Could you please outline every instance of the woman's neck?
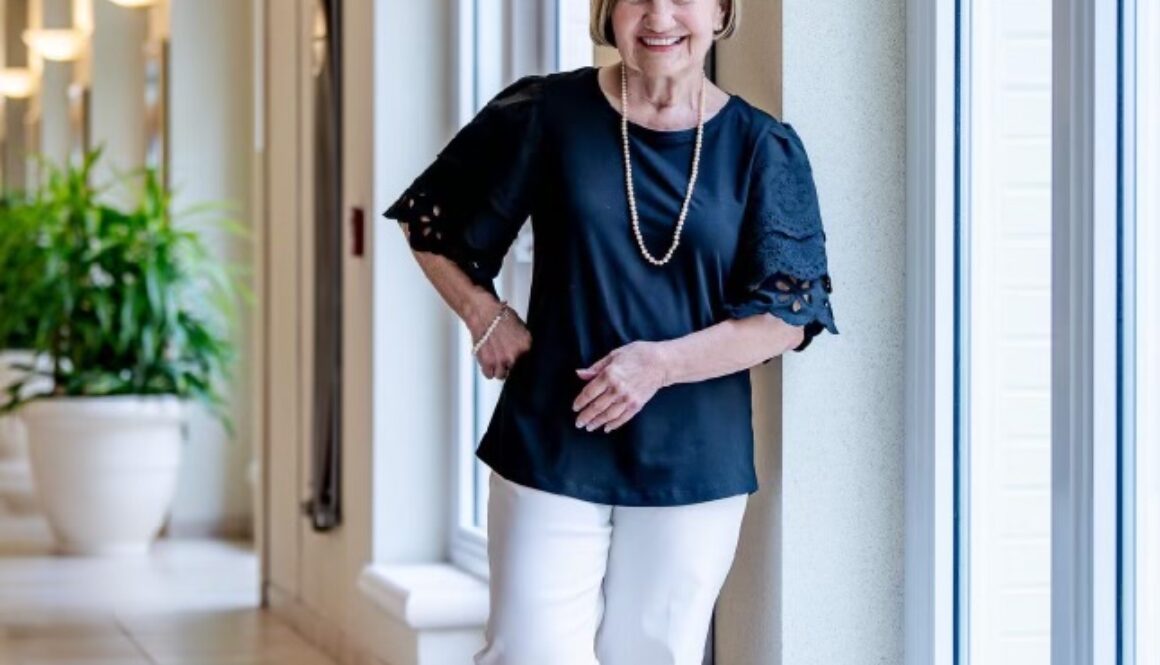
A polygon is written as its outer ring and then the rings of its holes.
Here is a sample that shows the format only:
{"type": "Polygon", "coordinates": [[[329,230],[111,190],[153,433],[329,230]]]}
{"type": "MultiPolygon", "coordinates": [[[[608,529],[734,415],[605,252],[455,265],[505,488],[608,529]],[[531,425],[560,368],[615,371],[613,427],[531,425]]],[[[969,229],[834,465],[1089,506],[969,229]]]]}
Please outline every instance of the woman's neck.
{"type": "Polygon", "coordinates": [[[630,99],[640,104],[644,104],[656,115],[665,115],[675,111],[679,112],[683,111],[697,113],[703,76],[701,71],[684,72],[671,76],[649,76],[641,72],[629,68],[627,72],[628,78],[627,85],[630,99]]]}
{"type": "MultiPolygon", "coordinates": [[[[647,77],[630,69],[628,73],[629,105],[629,120],[642,126],[661,130],[684,129],[696,126],[701,80],[699,70],[684,78],[668,78],[665,84],[658,78],[647,77]],[[651,97],[648,86],[653,84],[651,97]],[[634,76],[638,79],[634,88],[634,76]]],[[[602,90],[614,109],[620,110],[620,64],[600,68],[598,79],[602,90]]],[[[729,99],[729,95],[706,79],[705,120],[707,121],[723,108],[729,99]]]]}

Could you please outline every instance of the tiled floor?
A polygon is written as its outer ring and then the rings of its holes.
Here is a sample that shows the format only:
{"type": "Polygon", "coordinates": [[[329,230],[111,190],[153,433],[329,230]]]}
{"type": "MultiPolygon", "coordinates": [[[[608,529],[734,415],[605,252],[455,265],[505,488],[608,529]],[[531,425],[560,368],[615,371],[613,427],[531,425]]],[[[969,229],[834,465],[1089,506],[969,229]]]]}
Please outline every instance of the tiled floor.
{"type": "Polygon", "coordinates": [[[51,555],[51,537],[44,520],[19,499],[11,481],[5,486],[5,470],[0,468],[0,665],[333,665],[285,624],[258,608],[258,561],[249,543],[217,541],[159,540],[148,557],[92,558],[51,555]]]}

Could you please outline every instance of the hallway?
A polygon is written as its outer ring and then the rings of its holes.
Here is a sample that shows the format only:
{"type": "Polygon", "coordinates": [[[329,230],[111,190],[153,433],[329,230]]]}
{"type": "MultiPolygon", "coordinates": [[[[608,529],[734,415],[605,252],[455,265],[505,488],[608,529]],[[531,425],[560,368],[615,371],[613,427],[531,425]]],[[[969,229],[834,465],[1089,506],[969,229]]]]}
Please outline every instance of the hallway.
{"type": "Polygon", "coordinates": [[[72,557],[51,555],[51,537],[45,519],[37,513],[22,474],[10,459],[0,463],[0,665],[330,665],[330,661],[282,622],[258,608],[259,564],[250,542],[187,539],[155,541],[151,557],[72,557]]]}

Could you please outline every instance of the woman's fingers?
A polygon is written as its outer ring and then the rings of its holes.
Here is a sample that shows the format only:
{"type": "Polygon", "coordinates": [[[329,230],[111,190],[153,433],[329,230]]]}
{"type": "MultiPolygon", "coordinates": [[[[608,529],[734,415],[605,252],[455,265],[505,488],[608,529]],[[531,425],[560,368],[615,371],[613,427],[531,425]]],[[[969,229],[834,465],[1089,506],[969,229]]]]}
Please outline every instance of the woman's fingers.
{"type": "Polygon", "coordinates": [[[626,406],[622,413],[608,423],[604,429],[605,433],[610,432],[618,428],[635,416],[640,409],[639,407],[631,408],[626,404],[626,406]]]}
{"type": "Polygon", "coordinates": [[[632,406],[632,402],[627,399],[620,399],[614,403],[589,423],[587,427],[588,431],[592,431],[605,426],[605,432],[609,431],[608,424],[617,420],[630,412],[635,412],[632,406]]]}
{"type": "Polygon", "coordinates": [[[594,400],[609,388],[609,380],[607,374],[601,374],[595,378],[590,380],[582,390],[574,401],[572,406],[574,411],[578,412],[585,408],[594,400]]]}
{"type": "Polygon", "coordinates": [[[617,403],[621,397],[611,391],[606,390],[585,408],[579,415],[576,422],[577,428],[587,426],[587,430],[591,431],[601,423],[604,418],[603,414],[617,403]]]}

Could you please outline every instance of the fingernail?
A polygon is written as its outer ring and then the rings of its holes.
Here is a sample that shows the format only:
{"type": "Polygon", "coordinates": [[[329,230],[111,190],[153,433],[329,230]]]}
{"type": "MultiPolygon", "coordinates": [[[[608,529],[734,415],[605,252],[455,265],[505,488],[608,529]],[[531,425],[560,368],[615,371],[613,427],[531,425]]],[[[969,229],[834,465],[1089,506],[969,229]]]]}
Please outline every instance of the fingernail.
{"type": "Polygon", "coordinates": [[[576,426],[577,428],[581,428],[584,426],[582,422],[578,421],[576,422],[576,426]]]}

